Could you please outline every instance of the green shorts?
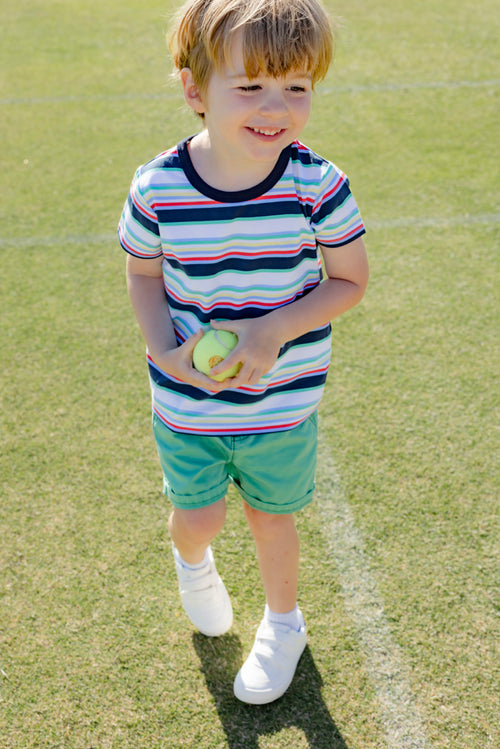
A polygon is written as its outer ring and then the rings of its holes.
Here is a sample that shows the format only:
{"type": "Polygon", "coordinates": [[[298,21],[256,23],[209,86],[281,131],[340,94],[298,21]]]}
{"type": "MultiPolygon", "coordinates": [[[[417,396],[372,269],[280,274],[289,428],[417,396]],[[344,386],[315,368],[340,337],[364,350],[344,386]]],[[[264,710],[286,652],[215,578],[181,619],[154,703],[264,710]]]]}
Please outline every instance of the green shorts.
{"type": "Polygon", "coordinates": [[[153,419],[153,428],[164,477],[164,491],[175,507],[183,509],[199,509],[223,499],[226,494],[229,482],[233,483],[250,507],[272,514],[289,514],[301,509],[311,502],[314,489],[317,447],[317,412],[291,430],[271,433],[229,436],[209,436],[186,434],[172,431],[154,414],[153,419]]]}

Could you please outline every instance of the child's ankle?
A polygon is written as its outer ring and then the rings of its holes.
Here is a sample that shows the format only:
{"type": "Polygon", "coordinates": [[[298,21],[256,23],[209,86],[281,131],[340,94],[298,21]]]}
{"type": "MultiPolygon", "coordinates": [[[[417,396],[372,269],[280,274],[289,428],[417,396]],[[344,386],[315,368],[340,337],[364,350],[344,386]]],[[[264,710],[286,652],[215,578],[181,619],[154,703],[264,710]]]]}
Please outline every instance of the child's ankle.
{"type": "Polygon", "coordinates": [[[302,618],[297,604],[291,611],[284,613],[273,612],[266,603],[264,618],[269,622],[285,625],[297,631],[299,631],[302,625],[302,618]]]}
{"type": "Polygon", "coordinates": [[[209,562],[209,552],[207,547],[204,556],[200,562],[194,563],[186,562],[183,558],[173,543],[173,549],[174,555],[180,565],[184,568],[188,570],[196,570],[201,569],[206,566],[209,562]]]}

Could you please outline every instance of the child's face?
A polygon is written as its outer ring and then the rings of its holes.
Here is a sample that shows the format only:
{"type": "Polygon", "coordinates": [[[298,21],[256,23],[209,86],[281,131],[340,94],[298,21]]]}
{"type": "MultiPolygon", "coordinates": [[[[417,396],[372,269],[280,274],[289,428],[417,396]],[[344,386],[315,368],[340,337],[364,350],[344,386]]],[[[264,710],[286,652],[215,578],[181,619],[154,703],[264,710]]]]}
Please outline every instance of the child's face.
{"type": "Polygon", "coordinates": [[[231,63],[212,73],[205,92],[200,95],[198,111],[205,113],[205,126],[209,134],[211,147],[228,163],[254,165],[258,163],[272,169],[281,151],[298,137],[306,124],[310,113],[312,94],[311,76],[302,71],[294,71],[280,78],[259,74],[256,78],[248,79],[244,66],[241,35],[236,33],[232,46],[231,63]]]}

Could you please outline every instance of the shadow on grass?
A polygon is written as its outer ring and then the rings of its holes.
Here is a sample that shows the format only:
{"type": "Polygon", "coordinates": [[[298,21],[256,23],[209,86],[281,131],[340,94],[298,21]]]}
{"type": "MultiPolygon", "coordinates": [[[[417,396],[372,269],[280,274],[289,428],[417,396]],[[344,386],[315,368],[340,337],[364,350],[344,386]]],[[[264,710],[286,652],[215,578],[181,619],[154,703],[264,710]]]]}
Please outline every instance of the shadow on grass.
{"type": "Polygon", "coordinates": [[[304,651],[291,686],[285,695],[274,703],[262,706],[253,706],[242,703],[233,696],[233,680],[243,661],[241,642],[235,634],[228,634],[219,638],[208,638],[199,633],[193,633],[193,643],[200,660],[207,685],[213,697],[230,749],[259,749],[258,737],[265,735],[270,736],[286,728],[296,727],[304,732],[310,749],[348,749],[323,700],[321,693],[322,680],[308,646],[304,651]]]}

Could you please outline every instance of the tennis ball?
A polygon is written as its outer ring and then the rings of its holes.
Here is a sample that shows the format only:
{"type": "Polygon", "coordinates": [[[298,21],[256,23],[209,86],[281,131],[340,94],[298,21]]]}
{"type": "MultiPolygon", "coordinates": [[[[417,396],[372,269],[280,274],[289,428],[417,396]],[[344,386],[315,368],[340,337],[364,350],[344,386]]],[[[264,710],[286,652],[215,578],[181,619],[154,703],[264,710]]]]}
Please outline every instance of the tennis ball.
{"type": "Polygon", "coordinates": [[[220,382],[229,377],[234,377],[240,370],[243,363],[239,362],[229,369],[216,375],[210,375],[211,368],[215,366],[226,358],[226,356],[236,347],[239,338],[232,332],[221,330],[209,329],[196,345],[193,352],[193,362],[194,366],[198,371],[211,377],[211,378],[220,382]]]}

